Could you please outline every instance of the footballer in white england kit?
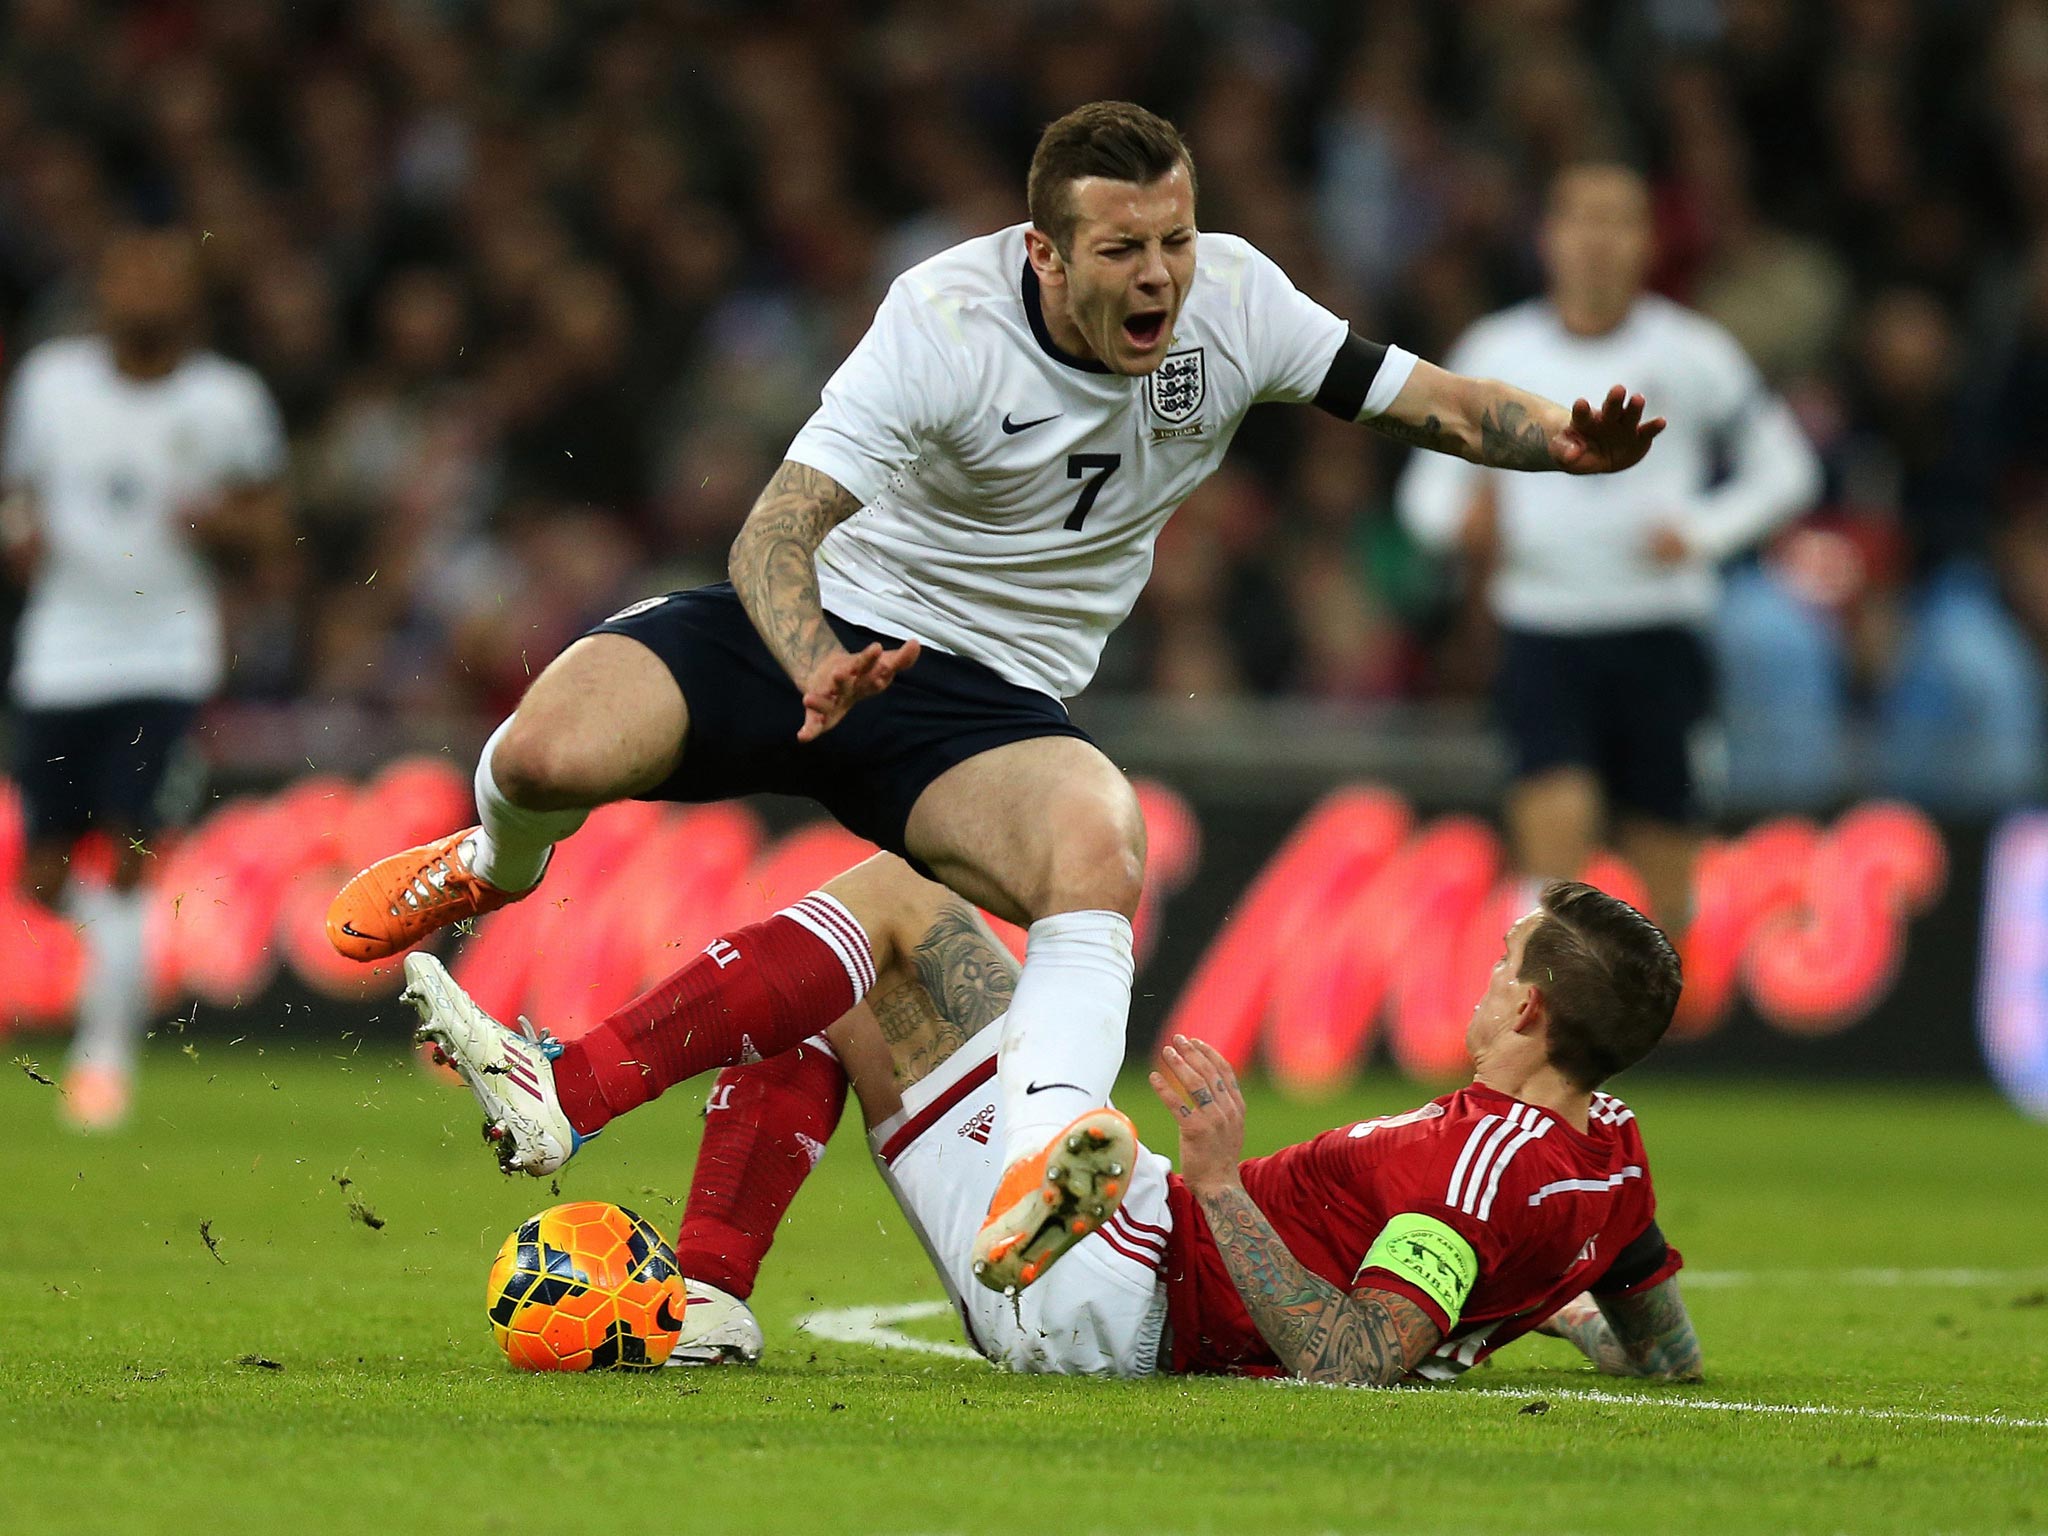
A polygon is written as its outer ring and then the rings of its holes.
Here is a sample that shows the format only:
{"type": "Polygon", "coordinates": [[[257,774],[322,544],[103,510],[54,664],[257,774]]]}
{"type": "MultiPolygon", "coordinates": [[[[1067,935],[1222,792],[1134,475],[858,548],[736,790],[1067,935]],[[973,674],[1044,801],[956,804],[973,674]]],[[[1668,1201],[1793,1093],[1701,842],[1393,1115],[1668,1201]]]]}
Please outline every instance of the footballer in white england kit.
{"type": "Polygon", "coordinates": [[[1062,351],[1049,334],[1022,224],[945,251],[896,280],[867,335],[826,386],[820,408],[792,442],[788,462],[814,470],[863,504],[825,538],[816,555],[819,595],[828,620],[847,650],[922,644],[919,663],[815,740],[798,741],[805,706],[729,585],[638,603],[595,630],[639,639],[667,663],[689,705],[690,737],[681,762],[657,796],[702,801],[769,789],[815,797],[851,829],[927,870],[907,844],[906,828],[916,800],[948,768],[1007,743],[1050,735],[1082,737],[1063,704],[1090,681],[1108,636],[1134,604],[1150,571],[1156,537],[1174,510],[1216,467],[1247,410],[1261,401],[1313,402],[1348,418],[1377,415],[1399,392],[1417,363],[1412,354],[1371,343],[1297,290],[1275,264],[1237,236],[1204,234],[1193,285],[1156,371],[1128,376],[1062,351]]]}
{"type": "Polygon", "coordinates": [[[89,951],[62,1103],[68,1117],[85,1128],[107,1127],[123,1117],[145,1014],[141,854],[149,837],[178,814],[172,772],[200,704],[220,687],[225,660],[212,550],[269,536],[280,516],[284,442],[280,416],[267,388],[249,368],[191,344],[199,297],[190,239],[167,231],[117,237],[102,260],[97,332],[45,342],[25,355],[9,387],[0,468],[8,499],[9,563],[26,574],[27,593],[10,684],[13,761],[26,821],[28,885],[43,902],[65,899],[89,951]],[[113,842],[113,875],[108,885],[68,882],[68,856],[79,838],[96,831],[113,842]]]}
{"type": "Polygon", "coordinates": [[[1109,634],[1130,612],[1151,571],[1155,540],[1174,510],[1216,469],[1250,407],[1263,402],[1315,403],[1349,420],[1377,416],[1391,404],[1416,364],[1412,353],[1367,342],[1295,287],[1277,265],[1240,236],[1203,233],[1194,280],[1158,369],[1133,377],[1063,353],[1048,334],[1021,224],[948,250],[906,273],[893,284],[868,333],[825,388],[821,407],[793,442],[786,457],[819,470],[862,499],[862,510],[827,536],[818,553],[820,596],[832,614],[983,663],[1007,680],[1061,699],[1079,694],[1092,677],[1109,634]]]}

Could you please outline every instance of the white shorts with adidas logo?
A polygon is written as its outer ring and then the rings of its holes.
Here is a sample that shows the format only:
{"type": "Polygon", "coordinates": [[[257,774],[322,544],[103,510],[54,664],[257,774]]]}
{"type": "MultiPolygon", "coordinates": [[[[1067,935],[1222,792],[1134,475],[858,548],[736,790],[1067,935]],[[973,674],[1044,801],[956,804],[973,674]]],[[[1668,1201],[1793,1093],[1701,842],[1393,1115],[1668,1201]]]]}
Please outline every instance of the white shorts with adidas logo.
{"type": "Polygon", "coordinates": [[[883,1176],[916,1231],[961,1317],[968,1342],[994,1363],[1017,1372],[1141,1376],[1157,1370],[1167,1307],[1163,1269],[1170,1218],[1167,1206],[1168,1159],[1142,1147],[1123,1205],[1103,1228],[1082,1241],[1014,1301],[984,1287],[973,1275],[972,1248],[1001,1174],[1002,1126],[995,1067],[1002,1029],[992,1024],[905,1094],[901,1111],[870,1131],[870,1145],[883,1176]]]}

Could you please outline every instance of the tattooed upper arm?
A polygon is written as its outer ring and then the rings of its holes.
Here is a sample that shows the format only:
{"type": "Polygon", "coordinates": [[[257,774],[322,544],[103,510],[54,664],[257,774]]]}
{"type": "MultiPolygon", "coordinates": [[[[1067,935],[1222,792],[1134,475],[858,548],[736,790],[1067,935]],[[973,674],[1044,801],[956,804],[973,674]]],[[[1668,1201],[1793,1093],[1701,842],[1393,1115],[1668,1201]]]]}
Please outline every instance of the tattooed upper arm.
{"type": "Polygon", "coordinates": [[[816,582],[815,552],[830,530],[860,510],[861,501],[826,474],[792,460],[781,464],[754,505],[731,549],[728,571],[743,605],[768,647],[792,677],[801,681],[815,664],[838,645],[825,620],[816,582]]]}
{"type": "Polygon", "coordinates": [[[898,1087],[905,1088],[927,1075],[968,1041],[1009,1011],[1018,972],[1017,963],[966,902],[953,898],[942,906],[908,958],[913,974],[871,996],[870,1004],[892,1053],[898,1087]]]}

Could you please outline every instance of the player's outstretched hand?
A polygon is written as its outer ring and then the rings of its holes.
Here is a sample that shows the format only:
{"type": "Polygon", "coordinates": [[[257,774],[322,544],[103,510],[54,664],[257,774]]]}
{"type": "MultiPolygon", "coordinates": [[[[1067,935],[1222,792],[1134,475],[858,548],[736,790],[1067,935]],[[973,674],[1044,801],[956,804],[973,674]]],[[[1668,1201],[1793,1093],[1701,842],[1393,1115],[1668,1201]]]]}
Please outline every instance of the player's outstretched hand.
{"type": "Polygon", "coordinates": [[[897,675],[915,664],[921,652],[920,642],[912,638],[893,651],[885,651],[880,642],[872,642],[857,654],[841,651],[818,664],[806,683],[803,695],[805,719],[797,737],[800,742],[810,742],[835,726],[855,704],[886,689],[897,675]]]}
{"type": "Polygon", "coordinates": [[[1160,1098],[1177,1116],[1180,1140],[1179,1172],[1197,1193],[1236,1184],[1244,1141],[1245,1106],[1234,1071],[1226,1059],[1206,1043],[1178,1034],[1160,1053],[1160,1069],[1152,1072],[1149,1081],[1160,1098]]]}
{"type": "Polygon", "coordinates": [[[1652,442],[1668,425],[1663,417],[1642,420],[1646,402],[1640,394],[1630,395],[1619,384],[1610,390],[1603,404],[1597,411],[1583,397],[1573,404],[1569,426],[1551,436],[1551,456],[1560,469],[1575,474],[1611,473],[1631,467],[1649,452],[1652,442]]]}

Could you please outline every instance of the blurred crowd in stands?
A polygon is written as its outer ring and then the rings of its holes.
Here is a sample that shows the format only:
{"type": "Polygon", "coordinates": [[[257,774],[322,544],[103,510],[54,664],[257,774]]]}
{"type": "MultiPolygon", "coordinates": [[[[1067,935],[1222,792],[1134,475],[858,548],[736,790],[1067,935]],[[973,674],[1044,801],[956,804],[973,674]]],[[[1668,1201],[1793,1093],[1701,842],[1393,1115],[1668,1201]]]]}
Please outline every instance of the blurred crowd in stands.
{"type": "MultiPolygon", "coordinates": [[[[1829,468],[1825,499],[1731,587],[1731,623],[1756,580],[1780,597],[1746,630],[1765,669],[1803,647],[1843,710],[1876,704],[1928,647],[1951,646],[1944,681],[2038,739],[2048,606],[2048,6],[2028,0],[826,0],[304,0],[289,6],[233,0],[10,0],[0,30],[0,339],[8,359],[83,320],[93,254],[121,220],[176,221],[200,232],[215,346],[260,370],[290,430],[295,542],[234,581],[230,697],[495,716],[580,628],[646,593],[717,577],[746,509],[895,273],[948,243],[1022,219],[1022,173],[1039,127],[1083,99],[1132,96],[1176,119],[1199,159],[1203,226],[1245,234],[1362,331],[1437,357],[1474,318],[1536,291],[1531,235],[1549,170],[1585,153],[1626,153],[1652,173],[1661,241],[1656,287],[1729,325],[1796,410],[1829,468]]],[[[1418,556],[1388,506],[1400,449],[1310,411],[1265,408],[1162,540],[1156,577],[1096,684],[1188,702],[1276,692],[1344,701],[1481,695],[1490,643],[1471,582],[1418,556]]]]}

